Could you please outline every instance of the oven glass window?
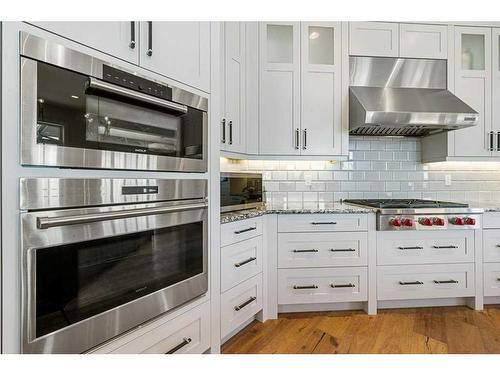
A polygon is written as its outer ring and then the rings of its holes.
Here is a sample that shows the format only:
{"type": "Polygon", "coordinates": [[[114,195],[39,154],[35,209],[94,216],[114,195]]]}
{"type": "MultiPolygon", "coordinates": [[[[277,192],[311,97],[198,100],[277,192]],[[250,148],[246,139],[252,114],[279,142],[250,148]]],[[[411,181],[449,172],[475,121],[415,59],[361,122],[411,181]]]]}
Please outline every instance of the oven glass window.
{"type": "Polygon", "coordinates": [[[119,97],[109,97],[87,92],[88,77],[84,75],[37,61],[37,143],[48,144],[70,147],[128,152],[196,159],[203,159],[203,126],[204,112],[190,107],[187,113],[183,113],[151,107],[119,97]]]}
{"type": "Polygon", "coordinates": [[[203,272],[203,222],[198,222],[115,237],[35,250],[36,272],[36,337],[39,337],[156,291],[194,276],[203,272]]]}

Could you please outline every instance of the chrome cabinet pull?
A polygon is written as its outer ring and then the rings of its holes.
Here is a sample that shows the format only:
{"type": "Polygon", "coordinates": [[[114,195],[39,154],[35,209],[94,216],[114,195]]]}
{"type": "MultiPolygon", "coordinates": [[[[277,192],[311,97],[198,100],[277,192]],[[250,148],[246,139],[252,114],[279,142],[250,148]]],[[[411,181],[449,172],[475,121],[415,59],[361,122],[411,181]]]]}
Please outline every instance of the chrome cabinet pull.
{"type": "Polygon", "coordinates": [[[347,284],[330,284],[331,288],[351,288],[355,287],[355,284],[349,283],[347,284]]]}
{"type": "Polygon", "coordinates": [[[173,354],[178,351],[185,346],[189,344],[192,340],[191,338],[183,338],[183,341],[179,344],[174,347],[165,353],[166,354],[173,354]]]}
{"type": "Polygon", "coordinates": [[[188,112],[187,106],[145,94],[123,87],[119,86],[91,77],[90,77],[86,87],[91,91],[94,90],[108,93],[145,103],[151,104],[163,108],[184,114],[188,112]]]}
{"type": "Polygon", "coordinates": [[[420,285],[424,284],[423,282],[419,281],[411,281],[407,282],[399,281],[399,284],[402,285],[420,285]]]}
{"type": "Polygon", "coordinates": [[[225,144],[226,142],[226,120],[224,119],[222,119],[222,143],[225,144]]]}
{"type": "Polygon", "coordinates": [[[132,21],[130,22],[131,26],[131,39],[129,45],[129,46],[131,49],[135,49],[136,45],[135,28],[135,21],[132,21]]]}
{"type": "Polygon", "coordinates": [[[298,127],[295,131],[295,149],[299,150],[299,144],[300,140],[299,142],[300,133],[298,127]]]}
{"type": "Polygon", "coordinates": [[[335,225],[338,223],[336,222],[311,222],[312,225],[335,225]]]}
{"type": "Polygon", "coordinates": [[[489,151],[493,151],[494,149],[494,145],[493,147],[494,141],[494,132],[492,131],[490,132],[489,133],[489,145],[488,149],[489,151]]]}
{"type": "Polygon", "coordinates": [[[328,251],[335,252],[354,252],[357,250],[353,248],[345,248],[333,249],[333,248],[328,251]]]}
{"type": "Polygon", "coordinates": [[[435,246],[431,246],[435,249],[455,249],[459,247],[455,245],[442,245],[444,246],[437,245],[433,245],[435,246]]]}
{"type": "Polygon", "coordinates": [[[303,130],[303,149],[306,150],[307,148],[307,128],[303,130]]]}
{"type": "Polygon", "coordinates": [[[234,266],[238,268],[244,265],[256,260],[258,258],[254,257],[251,257],[245,260],[234,264],[234,266]]]}
{"type": "Polygon", "coordinates": [[[234,307],[235,311],[239,311],[243,308],[251,303],[256,300],[257,297],[253,296],[246,301],[239,305],[234,307]]]}
{"type": "Polygon", "coordinates": [[[294,249],[293,252],[296,253],[316,253],[319,251],[316,249],[294,249]]]}
{"type": "Polygon", "coordinates": [[[157,207],[133,209],[118,211],[104,212],[92,214],[74,215],[55,217],[37,217],[37,229],[44,229],[61,226],[79,224],[83,224],[101,221],[121,219],[135,217],[145,216],[182,211],[196,209],[203,209],[209,206],[205,200],[202,202],[175,206],[157,207]]]}
{"type": "Polygon", "coordinates": [[[458,281],[456,280],[450,279],[452,280],[434,280],[432,281],[436,284],[458,284],[458,281]]]}
{"type": "Polygon", "coordinates": [[[229,121],[229,140],[228,144],[231,145],[233,144],[233,136],[232,125],[232,121],[229,121]]]}
{"type": "Polygon", "coordinates": [[[151,57],[153,53],[152,44],[152,34],[153,30],[152,29],[152,21],[147,21],[148,27],[148,46],[147,53],[146,51],[147,56],[151,57]]]}
{"type": "Polygon", "coordinates": [[[234,231],[234,234],[241,234],[247,232],[252,231],[257,229],[257,227],[249,227],[251,228],[241,229],[243,230],[234,231]]]}
{"type": "Polygon", "coordinates": [[[423,248],[424,247],[418,246],[410,246],[408,247],[398,246],[398,249],[401,250],[422,250],[423,248]]]}
{"type": "Polygon", "coordinates": [[[316,285],[295,285],[294,284],[293,289],[297,290],[308,289],[316,289],[319,287],[316,285]]]}

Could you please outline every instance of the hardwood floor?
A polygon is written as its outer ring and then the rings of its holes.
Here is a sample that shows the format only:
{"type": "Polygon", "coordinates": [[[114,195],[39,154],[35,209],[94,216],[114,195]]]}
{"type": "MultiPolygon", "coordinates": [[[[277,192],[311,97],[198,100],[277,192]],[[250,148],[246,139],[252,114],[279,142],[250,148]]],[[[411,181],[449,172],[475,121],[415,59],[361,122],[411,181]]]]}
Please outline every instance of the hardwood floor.
{"type": "Polygon", "coordinates": [[[476,311],[463,307],[452,307],[382,310],[375,316],[369,316],[362,312],[329,312],[280,314],[278,320],[270,320],[264,323],[253,322],[223,345],[221,353],[228,354],[319,353],[350,353],[357,354],[380,353],[419,353],[423,354],[440,353],[500,353],[500,305],[489,305],[482,311],[476,311]]]}

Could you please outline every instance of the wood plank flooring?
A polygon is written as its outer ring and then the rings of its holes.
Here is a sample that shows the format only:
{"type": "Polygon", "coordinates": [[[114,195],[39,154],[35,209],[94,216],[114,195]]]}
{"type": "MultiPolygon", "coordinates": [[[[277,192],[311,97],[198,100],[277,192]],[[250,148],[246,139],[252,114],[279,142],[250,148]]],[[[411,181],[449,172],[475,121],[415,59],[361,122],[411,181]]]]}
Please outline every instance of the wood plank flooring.
{"type": "Polygon", "coordinates": [[[424,354],[441,353],[500,353],[500,305],[489,305],[482,311],[475,311],[465,307],[450,307],[382,310],[375,316],[369,316],[363,312],[336,312],[292,313],[280,314],[278,319],[262,323],[255,321],[224,344],[221,352],[225,354],[242,354],[305,353],[309,354],[342,353],[364,354],[377,353],[419,353],[424,354]]]}

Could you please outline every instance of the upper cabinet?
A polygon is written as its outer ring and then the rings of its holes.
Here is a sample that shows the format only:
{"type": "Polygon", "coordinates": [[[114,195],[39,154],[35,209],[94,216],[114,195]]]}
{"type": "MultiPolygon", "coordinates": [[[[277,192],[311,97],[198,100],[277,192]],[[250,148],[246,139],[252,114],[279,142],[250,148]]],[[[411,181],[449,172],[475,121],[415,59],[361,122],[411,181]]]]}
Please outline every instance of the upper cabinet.
{"type": "Polygon", "coordinates": [[[369,22],[349,22],[349,55],[391,57],[399,57],[399,24],[395,23],[369,22]]]}
{"type": "Polygon", "coordinates": [[[135,64],[139,62],[138,28],[139,26],[138,22],[33,22],[34,25],[77,42],[135,64]]]}
{"type": "Polygon", "coordinates": [[[492,54],[493,58],[492,63],[492,130],[494,133],[495,141],[494,150],[494,154],[500,156],[500,29],[492,29],[492,54]]]}
{"type": "Polygon", "coordinates": [[[400,44],[400,57],[413,58],[443,59],[447,59],[448,51],[447,34],[448,30],[448,26],[438,25],[408,24],[400,24],[399,28],[400,44]]]}
{"type": "Polygon", "coordinates": [[[208,92],[210,91],[210,22],[140,22],[140,52],[139,59],[140,65],[146,68],[175,80],[208,92]]]}

